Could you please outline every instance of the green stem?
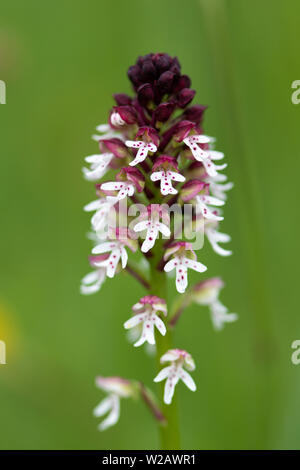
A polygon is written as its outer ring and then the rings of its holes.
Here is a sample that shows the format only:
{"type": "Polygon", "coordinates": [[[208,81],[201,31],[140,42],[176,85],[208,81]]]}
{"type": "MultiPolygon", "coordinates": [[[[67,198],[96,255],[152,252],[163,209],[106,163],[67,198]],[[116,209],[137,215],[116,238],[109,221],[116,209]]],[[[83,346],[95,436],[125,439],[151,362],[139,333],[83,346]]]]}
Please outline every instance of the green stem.
{"type": "MultiPolygon", "coordinates": [[[[164,382],[159,383],[160,388],[159,393],[159,397],[161,405],[161,409],[166,419],[167,423],[159,426],[160,431],[161,449],[165,450],[180,449],[180,439],[177,408],[176,397],[174,396],[171,404],[167,405],[163,402],[164,382]]],[[[150,282],[150,290],[151,294],[166,299],[167,293],[167,281],[165,272],[157,271],[157,255],[151,259],[150,282]]],[[[157,351],[156,354],[156,360],[158,371],[163,367],[160,363],[160,358],[167,350],[172,348],[172,333],[168,330],[165,336],[157,335],[156,340],[157,351]]]]}

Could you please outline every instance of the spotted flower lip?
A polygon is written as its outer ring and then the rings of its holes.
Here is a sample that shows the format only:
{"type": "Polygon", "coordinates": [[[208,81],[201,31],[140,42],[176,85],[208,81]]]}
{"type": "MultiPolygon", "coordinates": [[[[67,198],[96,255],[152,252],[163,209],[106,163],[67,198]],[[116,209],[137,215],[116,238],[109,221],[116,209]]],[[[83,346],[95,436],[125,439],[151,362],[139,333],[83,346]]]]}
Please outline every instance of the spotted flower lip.
{"type": "Polygon", "coordinates": [[[212,138],[203,134],[197,135],[193,134],[183,139],[183,141],[189,148],[193,155],[196,160],[202,162],[209,176],[214,176],[217,174],[217,170],[222,170],[227,167],[227,164],[220,165],[218,166],[213,163],[212,159],[220,159],[222,154],[220,152],[216,152],[211,150],[205,150],[201,148],[198,144],[208,144],[214,141],[212,138]]]}
{"type": "Polygon", "coordinates": [[[116,272],[119,261],[121,261],[121,265],[123,269],[127,266],[128,256],[125,246],[129,247],[132,251],[136,251],[136,241],[129,238],[126,234],[120,233],[120,231],[116,231],[116,239],[103,242],[95,246],[92,250],[92,254],[101,254],[105,253],[110,252],[109,257],[103,261],[93,263],[98,267],[105,267],[107,277],[113,278],[116,272]]]}
{"type": "Polygon", "coordinates": [[[136,314],[124,323],[124,329],[130,329],[135,327],[142,323],[143,324],[141,337],[139,339],[134,345],[136,347],[140,346],[146,342],[152,345],[156,344],[155,343],[154,327],[156,327],[160,333],[164,336],[166,333],[166,328],[163,321],[161,319],[156,313],[160,311],[166,316],[167,312],[166,303],[164,299],[159,298],[155,296],[149,295],[141,298],[139,302],[133,306],[132,310],[136,314]]]}
{"type": "Polygon", "coordinates": [[[107,182],[101,184],[101,190],[108,194],[112,192],[118,192],[117,196],[111,196],[113,202],[118,201],[134,194],[135,190],[139,192],[143,191],[145,180],[143,175],[138,169],[129,167],[123,167],[120,171],[116,176],[117,181],[107,182]]]}
{"type": "Polygon", "coordinates": [[[196,385],[194,381],[188,372],[183,367],[191,371],[195,369],[195,364],[190,354],[183,350],[179,349],[173,349],[168,351],[161,357],[160,361],[161,363],[170,362],[171,365],[162,369],[154,379],[154,382],[160,382],[167,379],[165,384],[164,393],[164,402],[169,405],[172,401],[172,399],[174,394],[175,388],[179,380],[182,380],[188,388],[192,391],[196,391],[196,385]]]}
{"type": "Polygon", "coordinates": [[[155,162],[152,168],[151,180],[155,182],[156,181],[160,181],[160,189],[162,195],[177,194],[179,191],[172,186],[172,181],[181,182],[185,182],[185,177],[178,172],[178,166],[177,162],[173,157],[166,155],[160,155],[155,162]]]}
{"type": "Polygon", "coordinates": [[[134,227],[134,232],[140,232],[146,230],[146,237],[143,243],[141,248],[142,252],[147,253],[151,249],[152,249],[159,234],[160,233],[166,237],[169,238],[171,234],[169,227],[160,221],[160,220],[163,215],[163,209],[160,209],[160,206],[155,205],[151,205],[147,207],[147,212],[148,218],[137,223],[134,227]]]}
{"type": "Polygon", "coordinates": [[[190,269],[201,273],[206,271],[207,267],[198,261],[195,260],[195,254],[191,247],[189,243],[181,244],[177,243],[170,247],[168,253],[166,253],[165,258],[173,254],[173,258],[166,263],[164,267],[165,272],[169,272],[175,269],[176,271],[176,288],[179,293],[184,293],[187,287],[188,283],[187,274],[187,270],[190,269]],[[185,251],[188,251],[189,256],[192,256],[192,258],[186,255],[185,251]]]}
{"type": "Polygon", "coordinates": [[[127,148],[123,141],[119,138],[115,137],[108,139],[102,139],[99,144],[100,144],[100,148],[106,149],[111,153],[117,158],[123,159],[124,158],[129,157],[129,153],[127,148]]]}
{"type": "Polygon", "coordinates": [[[126,142],[126,146],[131,148],[138,149],[138,151],[135,158],[129,164],[130,166],[134,166],[144,161],[147,157],[149,152],[151,152],[155,153],[157,150],[156,144],[152,143],[145,143],[142,141],[131,141],[127,140],[126,142]]]}

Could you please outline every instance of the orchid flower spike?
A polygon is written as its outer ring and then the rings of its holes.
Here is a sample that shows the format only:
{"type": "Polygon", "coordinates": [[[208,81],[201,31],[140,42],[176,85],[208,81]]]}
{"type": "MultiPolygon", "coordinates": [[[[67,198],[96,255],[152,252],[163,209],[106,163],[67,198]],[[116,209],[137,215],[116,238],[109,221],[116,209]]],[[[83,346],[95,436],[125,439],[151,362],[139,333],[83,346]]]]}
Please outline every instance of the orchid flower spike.
{"type": "Polygon", "coordinates": [[[141,337],[134,345],[136,347],[140,346],[147,341],[151,345],[155,344],[154,327],[156,327],[163,336],[166,334],[166,328],[164,323],[158,315],[160,311],[165,317],[167,314],[167,309],[165,300],[149,294],[148,296],[142,297],[138,303],[133,306],[132,310],[135,315],[124,323],[124,328],[129,329],[133,328],[142,323],[143,325],[141,337]]]}
{"type": "Polygon", "coordinates": [[[196,260],[196,255],[192,248],[192,244],[187,242],[176,242],[169,246],[169,247],[166,251],[164,258],[166,261],[172,254],[173,258],[165,264],[164,269],[166,272],[170,272],[171,270],[176,269],[176,288],[179,293],[184,293],[188,284],[187,276],[187,272],[188,268],[201,273],[206,271],[207,267],[201,263],[196,260]]]}
{"type": "Polygon", "coordinates": [[[196,386],[194,381],[188,372],[184,368],[184,367],[190,371],[193,371],[195,368],[195,364],[193,359],[190,354],[183,350],[179,349],[173,349],[168,351],[161,357],[160,362],[162,363],[169,362],[172,364],[162,369],[154,379],[154,382],[160,382],[163,380],[167,379],[165,384],[164,393],[164,401],[166,404],[170,404],[174,395],[175,387],[180,379],[184,382],[187,387],[192,391],[196,391],[196,386]]]}
{"type": "Polygon", "coordinates": [[[161,218],[169,224],[169,217],[168,213],[164,210],[162,206],[156,204],[152,204],[147,206],[147,210],[141,216],[141,218],[145,218],[147,219],[137,223],[134,227],[134,232],[140,232],[146,230],[146,237],[142,245],[141,250],[142,252],[147,253],[154,245],[157,238],[158,238],[159,232],[166,237],[170,237],[171,233],[169,227],[165,224],[159,221],[161,218]]]}
{"type": "Polygon", "coordinates": [[[219,299],[220,291],[224,287],[224,283],[221,278],[215,277],[216,278],[211,278],[198,283],[193,287],[191,295],[193,300],[200,305],[208,306],[210,310],[213,325],[216,330],[221,330],[224,326],[225,323],[230,323],[235,321],[238,319],[238,315],[235,313],[228,313],[227,307],[222,304],[219,299]]]}
{"type": "Polygon", "coordinates": [[[120,398],[126,398],[133,397],[135,392],[134,387],[131,381],[124,379],[120,377],[104,377],[98,376],[96,379],[96,386],[108,394],[108,396],[102,400],[94,410],[93,413],[95,417],[101,417],[108,413],[109,413],[107,417],[102,421],[98,427],[98,429],[102,431],[114,425],[118,422],[120,414],[120,398]]]}
{"type": "Polygon", "coordinates": [[[169,194],[177,194],[178,192],[172,185],[172,181],[179,182],[185,182],[185,177],[178,172],[178,165],[176,159],[173,157],[165,155],[161,155],[155,162],[152,168],[151,180],[155,182],[156,181],[160,181],[160,186],[161,194],[165,196],[169,194]]]}

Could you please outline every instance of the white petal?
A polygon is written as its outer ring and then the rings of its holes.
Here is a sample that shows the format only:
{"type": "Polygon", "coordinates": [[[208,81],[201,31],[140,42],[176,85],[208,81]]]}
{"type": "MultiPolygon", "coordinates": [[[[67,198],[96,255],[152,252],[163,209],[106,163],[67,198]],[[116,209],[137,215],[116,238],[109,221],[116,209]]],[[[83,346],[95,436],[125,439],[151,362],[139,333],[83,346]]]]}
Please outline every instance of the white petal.
{"type": "Polygon", "coordinates": [[[145,343],[147,340],[146,323],[145,321],[143,324],[143,326],[142,333],[138,341],[135,343],[134,344],[135,347],[138,347],[145,343]]]}
{"type": "Polygon", "coordinates": [[[202,144],[206,143],[210,143],[212,140],[212,138],[206,135],[202,134],[198,135],[196,135],[190,136],[191,141],[193,141],[202,144]]]}
{"type": "Polygon", "coordinates": [[[157,181],[159,180],[164,176],[165,172],[163,171],[159,171],[157,172],[153,172],[150,177],[151,180],[153,181],[157,181]]]}
{"type": "Polygon", "coordinates": [[[121,251],[121,257],[122,267],[124,270],[127,264],[128,259],[128,255],[126,249],[123,247],[121,251]]]}
{"type": "Polygon", "coordinates": [[[106,182],[101,184],[101,189],[104,190],[110,190],[108,191],[115,190],[120,190],[120,189],[125,187],[126,185],[125,183],[121,182],[106,182]]]}
{"type": "Polygon", "coordinates": [[[83,173],[85,178],[89,181],[95,181],[101,179],[107,171],[107,168],[105,167],[100,166],[95,169],[91,170],[90,170],[85,167],[82,168],[83,173]]]}
{"type": "Polygon", "coordinates": [[[179,378],[178,376],[172,377],[174,378],[168,377],[168,378],[165,385],[164,392],[164,401],[166,404],[170,404],[172,400],[174,393],[176,384],[178,383],[179,378]]]}
{"type": "Polygon", "coordinates": [[[221,171],[227,167],[228,165],[229,164],[225,163],[221,165],[215,165],[215,168],[217,171],[221,171]]]}
{"type": "Polygon", "coordinates": [[[161,319],[161,318],[156,315],[155,316],[155,325],[159,331],[164,337],[166,333],[166,327],[164,323],[161,319]]]}
{"type": "Polygon", "coordinates": [[[138,223],[134,226],[134,231],[137,232],[139,232],[147,229],[148,223],[148,221],[142,221],[138,223]]]}
{"type": "Polygon", "coordinates": [[[216,215],[202,202],[200,198],[197,198],[197,203],[196,210],[198,214],[199,210],[202,214],[205,219],[220,221],[224,219],[224,217],[216,215]]]}
{"type": "Polygon", "coordinates": [[[192,260],[187,258],[184,258],[184,265],[190,269],[191,269],[198,272],[205,272],[207,269],[207,267],[203,264],[197,261],[192,260]]]}
{"type": "Polygon", "coordinates": [[[172,181],[173,180],[179,182],[184,182],[186,178],[182,175],[180,173],[174,172],[168,172],[169,175],[172,181]]]}
{"type": "Polygon", "coordinates": [[[217,175],[217,172],[215,164],[209,159],[211,158],[204,158],[203,160],[203,164],[205,168],[205,169],[209,176],[213,177],[217,175]]]}
{"type": "Polygon", "coordinates": [[[115,395],[113,395],[113,404],[112,409],[110,413],[106,419],[100,423],[99,428],[99,430],[104,430],[113,425],[118,421],[120,414],[120,398],[115,395]]]}
{"type": "Polygon", "coordinates": [[[112,242],[105,242],[96,246],[92,249],[92,253],[95,254],[101,254],[112,250],[117,247],[117,244],[112,242]]]}
{"type": "Polygon", "coordinates": [[[210,196],[202,195],[204,196],[200,196],[201,199],[203,203],[210,205],[217,206],[222,206],[226,203],[224,201],[214,197],[210,196]]]}
{"type": "Polygon", "coordinates": [[[209,150],[209,155],[212,160],[220,160],[224,158],[224,153],[220,152],[221,151],[209,150]]]}
{"type": "Polygon", "coordinates": [[[171,371],[172,366],[168,366],[168,367],[163,368],[157,375],[154,379],[154,383],[155,382],[157,383],[162,381],[169,375],[170,369],[171,371]]]}
{"type": "Polygon", "coordinates": [[[144,304],[137,302],[139,303],[134,304],[132,308],[133,311],[136,311],[142,309],[140,308],[144,308],[144,304]]]}
{"type": "Polygon", "coordinates": [[[186,268],[181,265],[179,265],[176,269],[176,287],[178,292],[180,293],[184,293],[188,284],[187,275],[187,268],[186,268]]]}
{"type": "Polygon", "coordinates": [[[112,407],[113,405],[113,401],[111,396],[107,396],[109,397],[104,398],[93,411],[93,415],[96,417],[100,417],[107,413],[112,407]]]}
{"type": "Polygon", "coordinates": [[[127,147],[136,148],[140,148],[143,144],[144,146],[144,143],[140,141],[133,141],[127,140],[125,143],[125,144],[127,147]]]}
{"type": "Polygon", "coordinates": [[[150,229],[147,230],[146,238],[143,243],[141,249],[141,251],[145,253],[149,251],[154,245],[158,235],[158,229],[151,226],[150,229]]]}
{"type": "Polygon", "coordinates": [[[153,345],[155,344],[154,329],[154,324],[150,320],[145,322],[145,325],[146,339],[148,343],[153,345]]]}
{"type": "Polygon", "coordinates": [[[88,285],[93,283],[97,281],[99,276],[98,277],[98,273],[95,269],[95,271],[93,271],[84,276],[84,277],[81,282],[82,282],[82,284],[88,285]]]}
{"type": "Polygon", "coordinates": [[[163,223],[159,223],[159,231],[166,237],[170,237],[171,233],[169,227],[168,227],[164,224],[163,223]]]}
{"type": "Polygon", "coordinates": [[[103,204],[103,200],[99,199],[98,199],[91,202],[84,206],[84,211],[86,211],[86,212],[98,210],[103,204]]]}
{"type": "Polygon", "coordinates": [[[229,256],[233,253],[232,252],[231,250],[227,250],[223,248],[218,245],[218,242],[226,242],[230,240],[230,237],[226,238],[226,234],[221,234],[211,229],[207,229],[206,232],[207,237],[214,251],[221,256],[229,256]],[[217,238],[220,234],[222,239],[223,237],[223,240],[217,238]]]}
{"type": "Polygon", "coordinates": [[[111,130],[110,126],[107,124],[101,124],[97,126],[96,129],[98,132],[103,133],[107,132],[111,130]]]}
{"type": "Polygon", "coordinates": [[[84,295],[88,295],[93,294],[99,291],[102,283],[96,282],[98,283],[96,283],[92,285],[81,285],[80,288],[80,293],[84,295]]]}
{"type": "Polygon", "coordinates": [[[142,322],[144,321],[146,315],[145,313],[143,314],[139,314],[132,317],[124,323],[124,328],[126,329],[130,329],[136,326],[142,322]]]}
{"type": "Polygon", "coordinates": [[[179,261],[175,258],[174,258],[170,260],[169,260],[164,267],[164,271],[167,272],[169,272],[174,269],[176,265],[178,262],[179,261]]]}
{"type": "Polygon", "coordinates": [[[114,249],[116,250],[112,250],[111,254],[107,262],[107,269],[106,274],[109,278],[113,278],[115,274],[116,269],[121,256],[120,250],[118,249],[114,249]]]}
{"type": "Polygon", "coordinates": [[[196,385],[193,379],[192,378],[189,373],[182,369],[181,369],[180,373],[180,377],[181,379],[185,384],[191,391],[195,391],[196,389],[196,385]]]}
{"type": "Polygon", "coordinates": [[[160,360],[161,363],[168,362],[170,361],[171,362],[175,361],[180,357],[177,351],[175,350],[170,350],[163,355],[160,360]]]}
{"type": "Polygon", "coordinates": [[[177,194],[178,191],[174,188],[173,187],[171,182],[171,178],[165,174],[166,175],[161,178],[160,187],[162,196],[163,195],[173,194],[177,194]]]}

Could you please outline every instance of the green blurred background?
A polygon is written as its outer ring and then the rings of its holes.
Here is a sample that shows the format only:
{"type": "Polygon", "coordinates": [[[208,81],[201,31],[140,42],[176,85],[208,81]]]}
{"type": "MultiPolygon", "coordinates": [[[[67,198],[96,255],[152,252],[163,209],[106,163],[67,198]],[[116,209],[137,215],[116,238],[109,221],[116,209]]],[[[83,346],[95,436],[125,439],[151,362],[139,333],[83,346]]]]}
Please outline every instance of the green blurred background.
{"type": "MultiPolygon", "coordinates": [[[[176,346],[189,349],[198,363],[194,375],[199,390],[193,395],[182,385],[178,386],[183,448],[238,449],[300,448],[300,368],[290,362],[292,340],[300,339],[300,321],[297,295],[298,283],[298,193],[300,107],[291,103],[291,82],[300,78],[299,25],[300,5],[298,1],[250,0],[181,0],[75,1],[2,0],[0,26],[0,78],[7,83],[7,104],[0,106],[1,162],[1,241],[0,338],[7,343],[7,365],[0,366],[0,449],[109,449],[158,448],[156,424],[141,402],[122,401],[120,424],[103,433],[97,431],[98,420],[92,417],[92,409],[104,395],[93,386],[96,374],[141,378],[149,386],[155,371],[152,359],[126,342],[122,322],[129,317],[131,306],[144,291],[125,274],[107,282],[96,296],[80,297],[79,281],[89,269],[87,261],[91,243],[85,238],[90,219],[82,210],[83,205],[93,199],[93,187],[81,177],[83,157],[97,150],[97,145],[89,138],[95,126],[106,120],[113,93],[130,91],[126,71],[138,55],[157,51],[179,56],[184,72],[190,75],[197,93],[195,102],[210,105],[206,115],[205,132],[218,137],[218,148],[225,151],[229,165],[228,173],[235,186],[229,197],[222,229],[232,235],[234,256],[224,259],[214,254],[207,245],[200,259],[209,266],[208,276],[221,275],[227,283],[220,299],[232,310],[239,313],[240,320],[219,333],[214,332],[206,308],[190,307],[180,321],[176,334],[176,346]]],[[[171,284],[170,297],[176,292],[171,284]]]]}

